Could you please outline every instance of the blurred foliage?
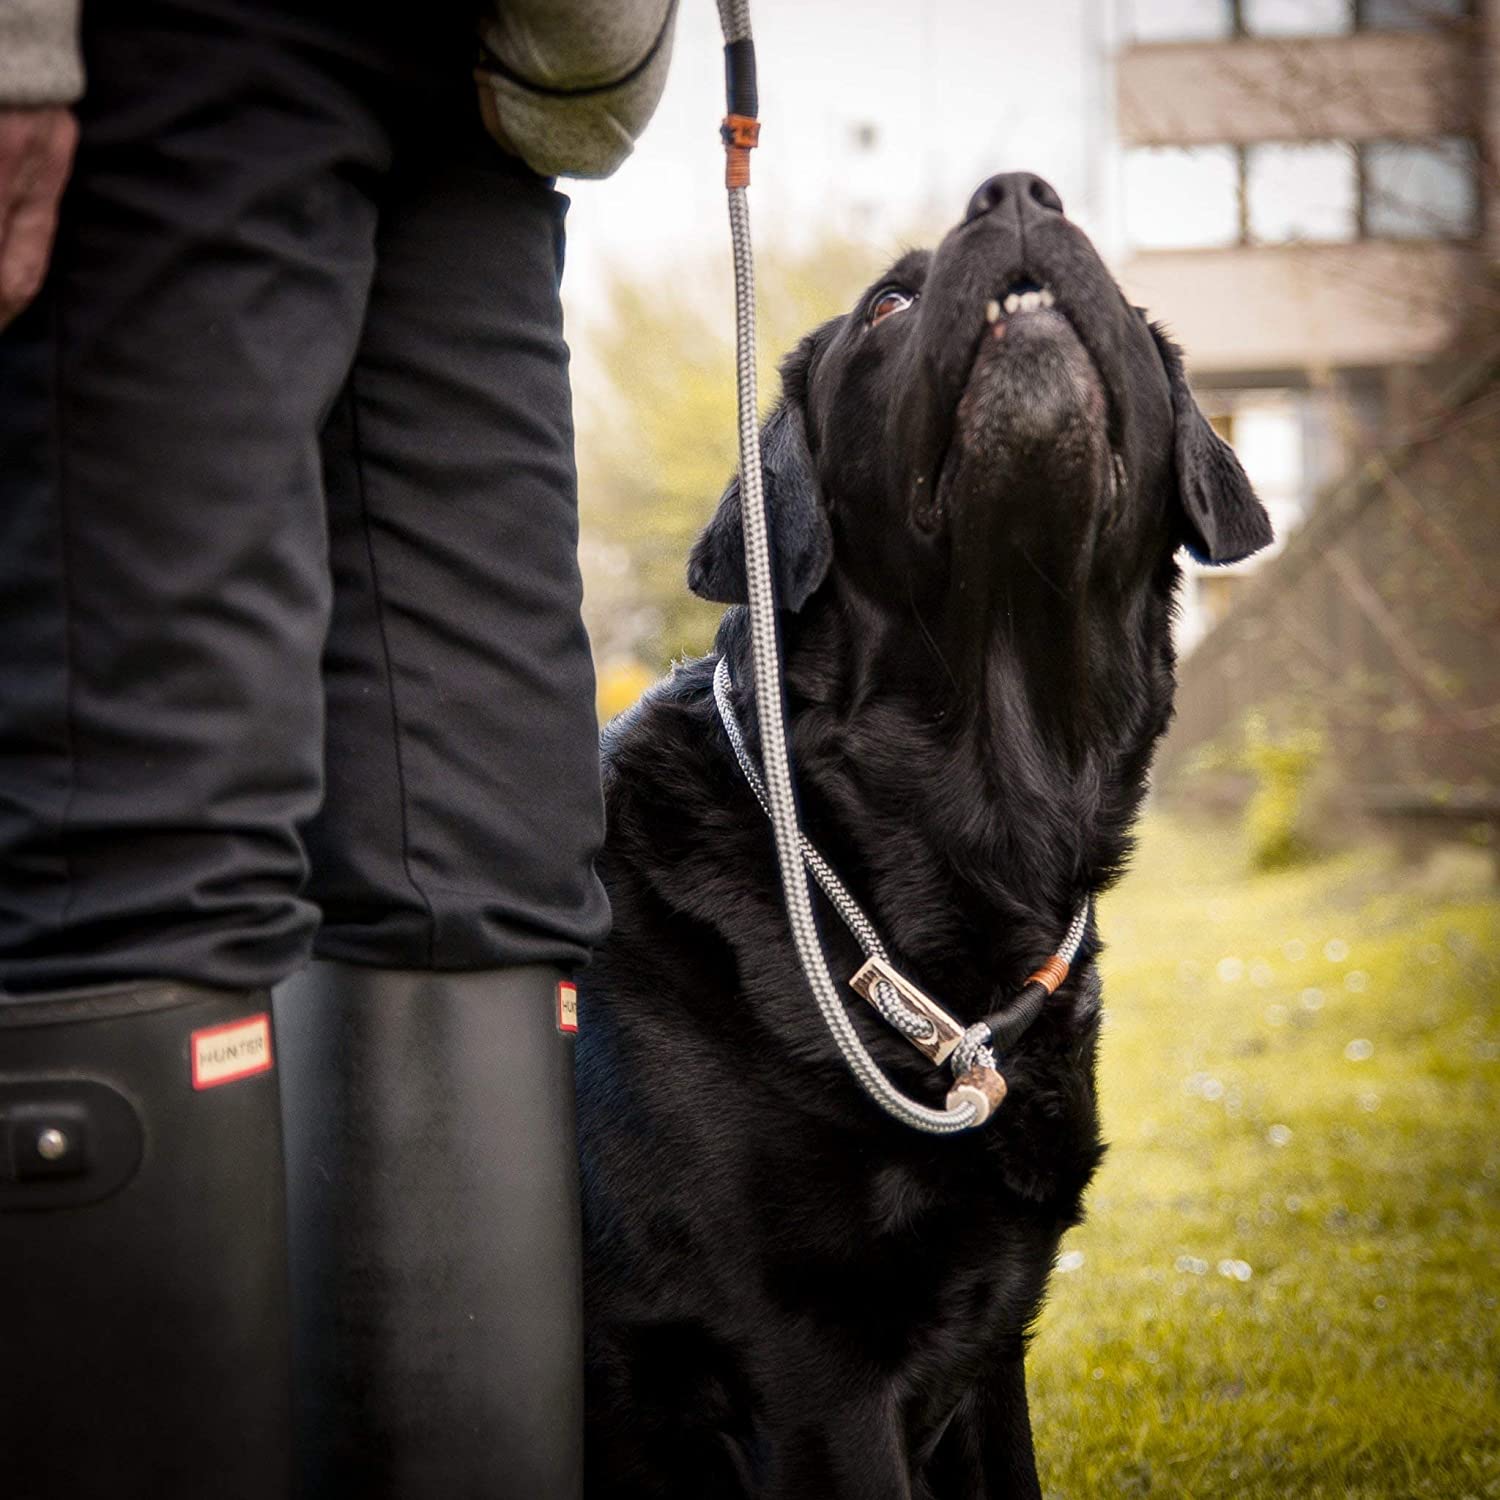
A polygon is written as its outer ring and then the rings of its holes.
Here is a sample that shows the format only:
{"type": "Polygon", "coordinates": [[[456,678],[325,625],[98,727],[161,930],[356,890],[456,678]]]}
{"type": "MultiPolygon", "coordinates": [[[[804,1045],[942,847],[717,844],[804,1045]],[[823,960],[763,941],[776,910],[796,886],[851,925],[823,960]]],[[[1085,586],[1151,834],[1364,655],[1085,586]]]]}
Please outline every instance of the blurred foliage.
{"type": "Polygon", "coordinates": [[[1067,1236],[1028,1364],[1043,1487],[1050,1500],[1153,1494],[1180,1500],[1373,1500],[1373,1496],[1455,1500],[1500,1495],[1500,1150],[1494,1127],[1500,1060],[1500,914],[1492,855],[1455,844],[1414,870],[1378,846],[1276,872],[1232,876],[1225,829],[1156,818],[1148,819],[1135,869],[1101,906],[1107,1014],[1099,1080],[1110,1153],[1089,1196],[1090,1221],[1067,1236]]]}
{"type": "MultiPolygon", "coordinates": [[[[1228,613],[1180,664],[1176,720],[1159,753],[1153,779],[1158,791],[1182,801],[1242,805],[1258,784],[1254,775],[1182,778],[1204,744],[1221,739],[1253,704],[1279,733],[1313,721],[1327,739],[1312,798],[1327,792],[1329,818],[1316,818],[1319,835],[1346,833],[1355,815],[1405,819],[1410,827],[1500,826],[1500,652],[1496,648],[1500,528],[1495,525],[1495,476],[1500,470],[1500,334],[1491,321],[1466,335],[1452,357],[1414,374],[1407,421],[1386,420],[1371,448],[1319,498],[1309,517],[1253,579],[1244,580],[1228,613]]],[[[1269,817],[1270,833],[1287,826],[1285,818],[1269,817]]]]}
{"type": "Polygon", "coordinates": [[[638,661],[629,658],[612,661],[599,670],[596,700],[597,716],[601,726],[634,704],[655,679],[655,674],[638,661]]]}
{"type": "Polygon", "coordinates": [[[1251,864],[1259,870],[1272,870],[1293,865],[1306,856],[1310,848],[1300,826],[1306,788],[1326,752],[1326,737],[1317,730],[1304,728],[1277,735],[1272,733],[1263,715],[1251,714],[1245,724],[1243,762],[1255,780],[1255,790],[1244,812],[1251,864]]]}
{"type": "MultiPolygon", "coordinates": [[[[610,288],[607,316],[587,334],[591,358],[602,376],[599,390],[580,392],[577,417],[587,613],[603,678],[616,662],[637,662],[659,671],[673,658],[707,651],[721,608],[689,595],[684,578],[688,552],[737,466],[733,295],[726,240],[725,255],[706,262],[687,262],[646,279],[621,275],[610,288]]],[[[881,262],[876,254],[843,238],[826,238],[802,250],[771,247],[757,254],[760,361],[758,379],[764,410],[776,397],[778,361],[813,327],[847,308],[881,262]]]]}
{"type": "Polygon", "coordinates": [[[1312,842],[1305,828],[1309,785],[1324,763],[1329,746],[1326,733],[1308,721],[1313,714],[1309,704],[1293,701],[1289,712],[1285,701],[1275,721],[1261,708],[1245,714],[1229,733],[1198,747],[1186,769],[1193,776],[1235,772],[1247,778],[1250,789],[1242,817],[1251,868],[1266,871],[1289,867],[1312,855],[1312,842]]]}

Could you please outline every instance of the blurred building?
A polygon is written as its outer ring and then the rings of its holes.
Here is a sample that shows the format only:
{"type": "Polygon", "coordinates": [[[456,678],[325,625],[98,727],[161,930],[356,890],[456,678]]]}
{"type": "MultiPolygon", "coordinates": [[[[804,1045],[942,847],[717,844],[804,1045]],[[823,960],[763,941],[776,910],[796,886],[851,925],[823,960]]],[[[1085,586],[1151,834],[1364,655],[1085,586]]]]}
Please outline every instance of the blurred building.
{"type": "MultiPolygon", "coordinates": [[[[1492,174],[1500,153],[1500,0],[1120,0],[1122,44],[1116,60],[1116,127],[1123,150],[1124,285],[1183,342],[1201,404],[1239,453],[1285,540],[1303,522],[1317,493],[1344,471],[1355,453],[1387,441],[1405,421],[1420,368],[1459,340],[1486,267],[1500,258],[1500,199],[1492,174]]],[[[1262,556],[1236,570],[1194,570],[1185,588],[1181,644],[1188,651],[1219,618],[1262,556]]]]}

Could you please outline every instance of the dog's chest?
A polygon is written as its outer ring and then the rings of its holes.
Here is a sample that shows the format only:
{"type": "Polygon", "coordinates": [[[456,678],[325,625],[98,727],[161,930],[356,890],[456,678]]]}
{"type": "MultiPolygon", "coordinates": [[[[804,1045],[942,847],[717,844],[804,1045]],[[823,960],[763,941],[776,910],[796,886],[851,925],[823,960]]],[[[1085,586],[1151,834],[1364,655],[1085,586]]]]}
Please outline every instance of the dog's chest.
{"type": "Polygon", "coordinates": [[[764,1290],[777,1315],[820,1324],[855,1354],[893,1375],[916,1364],[934,1373],[951,1369],[961,1373],[992,1354],[997,1343],[1015,1343],[1037,1307],[1059,1234],[1076,1211],[1076,1202],[1031,1204],[1010,1193],[981,1143],[972,1140],[958,1161],[941,1154],[957,1142],[939,1142],[936,1153],[923,1142],[910,1154],[859,1149],[845,1136],[842,1151],[810,1132],[796,1142],[809,1169],[793,1174],[781,1156],[772,1170],[751,1172],[766,1232],[756,1240],[754,1280],[764,1290]]]}

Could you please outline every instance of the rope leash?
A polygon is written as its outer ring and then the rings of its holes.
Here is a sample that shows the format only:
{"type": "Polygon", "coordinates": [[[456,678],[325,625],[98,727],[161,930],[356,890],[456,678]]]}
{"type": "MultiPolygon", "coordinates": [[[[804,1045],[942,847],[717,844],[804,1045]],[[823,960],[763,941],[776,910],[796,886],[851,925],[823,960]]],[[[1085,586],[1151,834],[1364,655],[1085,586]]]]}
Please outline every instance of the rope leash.
{"type": "MultiPolygon", "coordinates": [[[[872,923],[810,840],[798,830],[802,859],[868,958],[888,963],[887,953],[872,923]]],[[[727,660],[721,656],[714,671],[713,688],[720,717],[741,770],[763,811],[770,817],[771,809],[766,787],[751,757],[732,707],[730,675],[727,660]]],[[[870,998],[888,1024],[910,1039],[928,1041],[936,1034],[936,1025],[931,1018],[922,1016],[903,1003],[890,980],[882,977],[874,981],[870,998]]]]}
{"type": "MultiPolygon", "coordinates": [[[[1002,1099],[1004,1082],[996,1058],[996,1048],[1012,1046],[1040,1014],[1045,1002],[1065,980],[1085,934],[1092,905],[1087,897],[1074,916],[1061,944],[1007,1004],[983,1020],[966,1028],[892,966],[875,927],[815,845],[798,829],[801,858],[865,954],[868,961],[848,981],[892,1027],[936,1063],[948,1062],[955,1080],[949,1101],[962,1090],[974,1090],[979,1125],[1002,1099]]],[[[732,702],[732,684],[727,659],[721,656],[714,669],[713,688],[717,710],[741,771],[768,819],[772,815],[767,787],[747,747],[732,702]]]]}
{"type": "Polygon", "coordinates": [[[967,1029],[891,967],[872,925],[799,828],[785,726],[778,632],[760,448],[756,368],[754,269],[747,194],[751,151],[759,141],[758,90],[748,0],[717,0],[724,40],[727,110],[720,132],[726,151],[726,184],[734,266],[740,487],[755,707],[760,728],[763,777],[750,760],[729,704],[728,670],[722,658],[715,673],[715,696],[737,757],[772,826],[785,905],[794,946],[816,1004],[848,1068],[871,1099],[896,1120],[922,1132],[947,1135],[981,1125],[1005,1096],[1006,1084],[996,1065],[994,1045],[1008,1045],[1028,1027],[1066,974],[1088,923],[1089,902],[1085,899],[1062,946],[1006,1008],[967,1029]],[[941,1111],[908,1097],[886,1077],[855,1030],[827,964],[816,927],[808,878],[809,868],[863,948],[868,961],[850,981],[902,1035],[937,1062],[954,1058],[956,1077],[941,1111]]]}
{"type": "MultiPolygon", "coordinates": [[[[870,1097],[896,1119],[919,1130],[942,1135],[964,1130],[977,1122],[978,1107],[967,1101],[954,1110],[936,1110],[906,1097],[884,1075],[869,1054],[841,1004],[817,937],[794,802],[786,743],[768,525],[759,448],[755,353],[755,296],[747,189],[749,146],[735,143],[749,137],[741,126],[726,130],[726,180],[735,277],[739,453],[742,508],[756,708],[759,719],[769,808],[790,931],[814,1000],[846,1064],[870,1097]]],[[[759,110],[747,0],[717,0],[724,37],[729,120],[756,120],[759,110]]]]}

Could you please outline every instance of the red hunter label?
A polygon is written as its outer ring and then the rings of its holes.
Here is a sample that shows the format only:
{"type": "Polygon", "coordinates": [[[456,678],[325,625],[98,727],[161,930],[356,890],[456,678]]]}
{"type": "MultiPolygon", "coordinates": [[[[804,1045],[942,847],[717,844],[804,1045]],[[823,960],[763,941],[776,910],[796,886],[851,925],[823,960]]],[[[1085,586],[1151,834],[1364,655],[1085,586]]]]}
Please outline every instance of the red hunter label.
{"type": "Polygon", "coordinates": [[[557,1025],[559,1030],[565,1033],[576,1034],[578,1030],[577,989],[575,983],[564,981],[557,984],[557,1025]]]}
{"type": "Polygon", "coordinates": [[[217,1086],[270,1070],[273,1065],[270,1016],[267,1012],[239,1020],[195,1031],[189,1036],[193,1088],[199,1090],[217,1086]]]}

